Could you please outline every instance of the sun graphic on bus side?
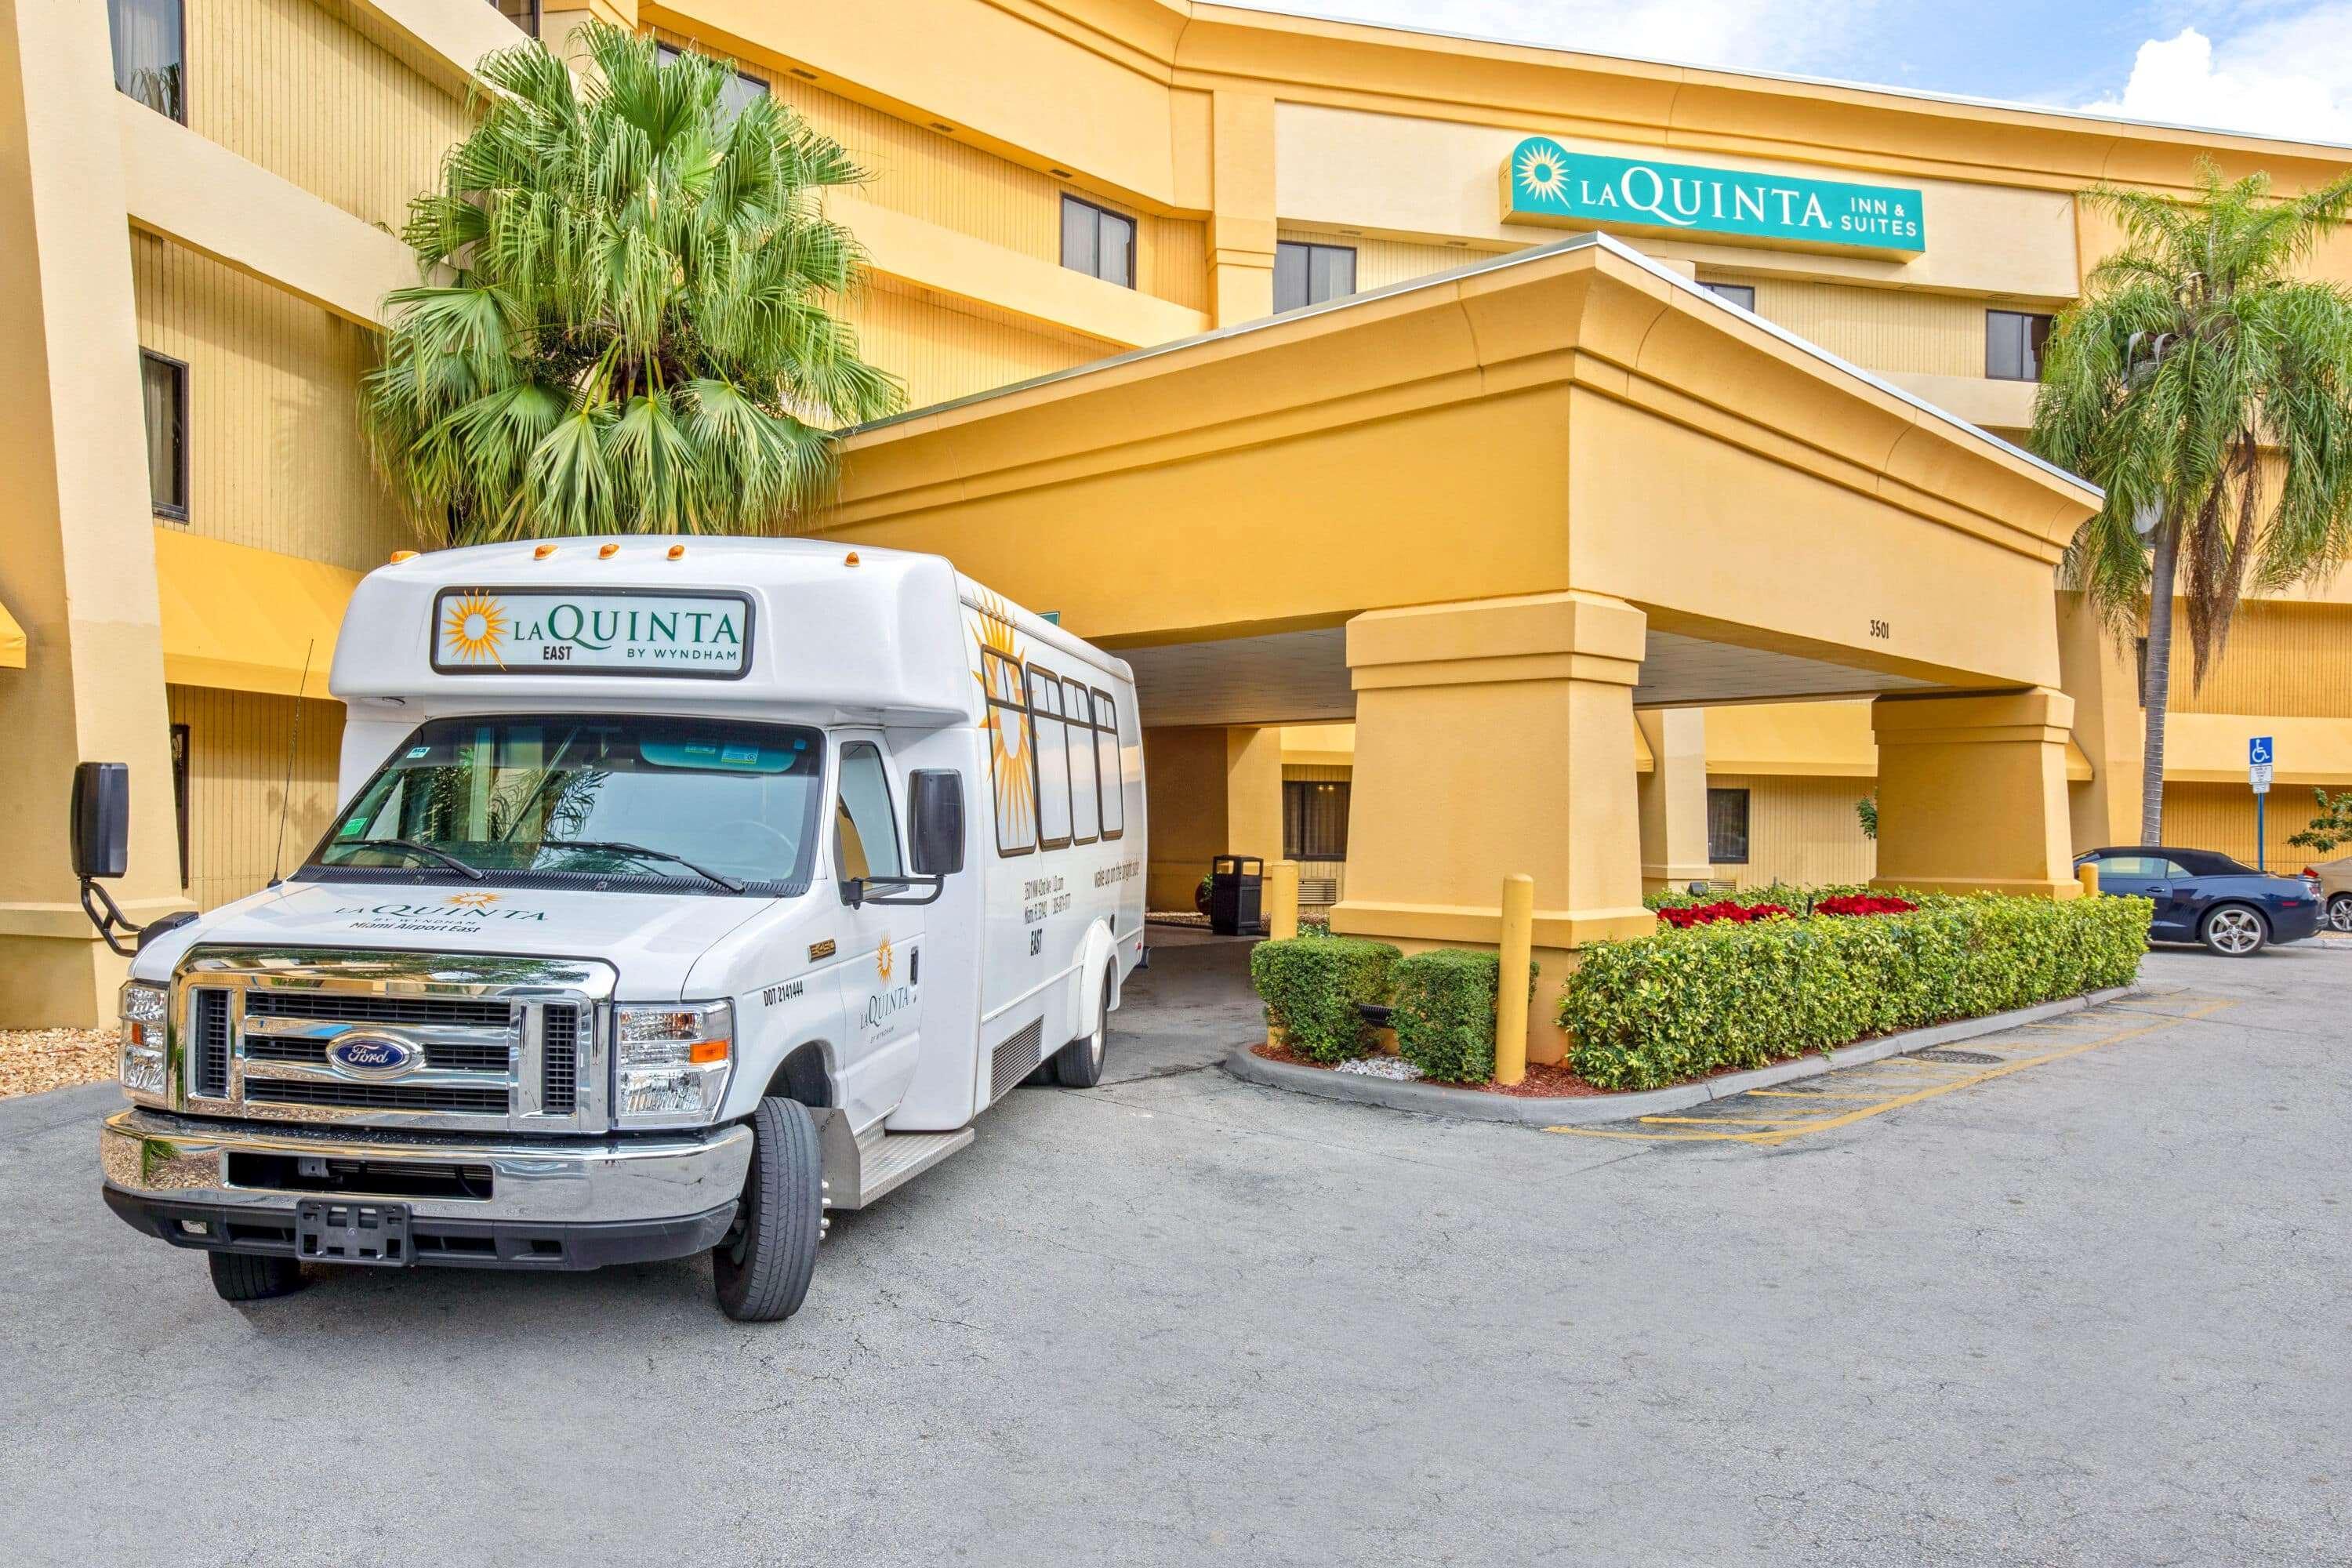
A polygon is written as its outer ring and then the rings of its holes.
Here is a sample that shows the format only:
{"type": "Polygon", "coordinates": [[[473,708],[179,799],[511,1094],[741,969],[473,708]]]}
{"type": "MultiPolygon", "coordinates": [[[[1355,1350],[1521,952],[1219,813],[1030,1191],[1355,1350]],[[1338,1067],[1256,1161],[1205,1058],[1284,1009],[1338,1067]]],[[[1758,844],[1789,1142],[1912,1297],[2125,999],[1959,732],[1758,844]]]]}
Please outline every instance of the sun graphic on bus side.
{"type": "Polygon", "coordinates": [[[488,595],[472,592],[448,602],[444,626],[444,638],[455,657],[467,662],[500,661],[499,646],[507,629],[507,615],[501,602],[488,595]]]}
{"type": "Polygon", "coordinates": [[[1522,187],[1531,195],[1549,200],[1565,199],[1568,186],[1568,170],[1563,156],[1555,149],[1546,146],[1534,146],[1522,151],[1517,166],[1517,177],[1522,187]]]}

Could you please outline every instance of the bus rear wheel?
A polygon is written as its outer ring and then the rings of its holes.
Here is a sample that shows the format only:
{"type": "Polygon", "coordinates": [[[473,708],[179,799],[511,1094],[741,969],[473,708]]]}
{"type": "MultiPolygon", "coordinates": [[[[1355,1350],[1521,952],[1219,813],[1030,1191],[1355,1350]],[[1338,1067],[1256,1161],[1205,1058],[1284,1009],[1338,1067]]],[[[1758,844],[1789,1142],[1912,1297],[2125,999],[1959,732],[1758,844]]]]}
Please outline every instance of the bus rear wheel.
{"type": "Polygon", "coordinates": [[[1108,1020],[1115,973],[1106,968],[1091,1032],[1067,1043],[1053,1058],[1055,1077],[1062,1087],[1078,1089],[1093,1088],[1099,1083],[1108,1046],[1108,1020]]]}

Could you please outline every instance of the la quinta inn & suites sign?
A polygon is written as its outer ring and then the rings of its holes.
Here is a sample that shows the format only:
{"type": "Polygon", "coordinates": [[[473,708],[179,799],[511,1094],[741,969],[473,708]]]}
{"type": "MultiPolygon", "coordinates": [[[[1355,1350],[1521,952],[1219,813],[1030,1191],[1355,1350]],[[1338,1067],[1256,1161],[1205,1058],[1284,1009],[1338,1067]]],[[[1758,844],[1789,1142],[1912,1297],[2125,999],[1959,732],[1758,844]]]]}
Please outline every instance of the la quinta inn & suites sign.
{"type": "Polygon", "coordinates": [[[1907,256],[1926,250],[1921,191],[1570,152],[1550,138],[1538,136],[1520,141],[1501,172],[1506,221],[1746,238],[1780,244],[1907,256]]]}

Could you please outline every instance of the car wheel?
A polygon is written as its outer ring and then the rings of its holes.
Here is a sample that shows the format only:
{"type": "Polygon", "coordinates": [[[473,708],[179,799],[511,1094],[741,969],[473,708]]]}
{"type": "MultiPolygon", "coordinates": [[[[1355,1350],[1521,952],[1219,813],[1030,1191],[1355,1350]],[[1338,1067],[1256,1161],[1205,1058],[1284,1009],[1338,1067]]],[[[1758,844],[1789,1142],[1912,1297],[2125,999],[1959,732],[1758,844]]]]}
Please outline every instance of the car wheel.
{"type": "Polygon", "coordinates": [[[1061,1048],[1053,1059],[1055,1079],[1062,1087],[1082,1089],[1097,1086],[1107,1052],[1108,1019],[1113,980],[1112,971],[1106,970],[1092,1032],[1073,1040],[1061,1048]]]}
{"type": "Polygon", "coordinates": [[[2330,900],[2328,907],[2328,919],[2331,929],[2342,932],[2352,932],[2352,894],[2338,894],[2330,900]]]}
{"type": "Polygon", "coordinates": [[[772,1096],[761,1100],[751,1120],[755,1146],[735,1225],[712,1252],[715,1290],[719,1307],[729,1318],[742,1321],[776,1321],[789,1317],[801,1307],[812,1277],[824,1228],[821,1145],[815,1123],[805,1105],[772,1096]]]}
{"type": "Polygon", "coordinates": [[[301,1288],[302,1279],[299,1263],[291,1258],[214,1251],[207,1255],[211,1279],[219,1299],[235,1304],[274,1299],[293,1293],[301,1288]]]}
{"type": "Polygon", "coordinates": [[[2242,905],[2223,905],[2207,913],[2201,924],[2200,934],[2209,950],[2224,956],[2243,957],[2257,953],[2267,942],[2267,930],[2261,914],[2242,905]]]}

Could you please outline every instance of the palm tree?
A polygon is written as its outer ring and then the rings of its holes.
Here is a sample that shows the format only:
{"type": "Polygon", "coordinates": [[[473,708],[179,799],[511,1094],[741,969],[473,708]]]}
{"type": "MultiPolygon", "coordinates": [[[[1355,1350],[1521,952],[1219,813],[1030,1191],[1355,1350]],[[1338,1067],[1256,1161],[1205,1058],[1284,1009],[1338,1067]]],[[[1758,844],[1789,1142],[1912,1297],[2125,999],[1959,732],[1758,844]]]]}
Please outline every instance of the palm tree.
{"type": "Polygon", "coordinates": [[[2274,199],[2262,173],[2225,184],[2213,163],[2200,162],[2200,191],[2188,199],[2100,185],[2081,199],[2120,221],[2125,244],[2091,271],[2084,301],[2060,315],[2049,338],[2032,438],[2039,453],[2106,488],[2105,507],[2079,531],[2062,566],[2063,584],[2082,591],[2118,638],[2146,628],[2142,843],[2161,843],[2163,771],[2176,593],[2186,601],[2196,686],[2223,649],[2241,595],[2328,576],[2352,553],[2352,291],[2294,275],[2315,246],[2352,211],[2352,173],[2300,198],[2274,199]]]}
{"type": "Polygon", "coordinates": [[[835,427],[891,413],[902,401],[898,382],[859,358],[853,331],[833,311],[858,282],[863,258],[848,231],[823,216],[822,194],[864,177],[844,150],[766,94],[738,110],[721,100],[732,71],[697,54],[663,60],[654,41],[596,23],[583,28],[591,70],[581,80],[535,41],[487,57],[479,69],[486,89],[480,123],[447,154],[440,190],[415,199],[404,233],[427,281],[390,293],[382,363],[364,379],[361,416],[379,468],[430,543],[607,532],[752,532],[774,531],[821,496],[832,474],[835,427]]]}

